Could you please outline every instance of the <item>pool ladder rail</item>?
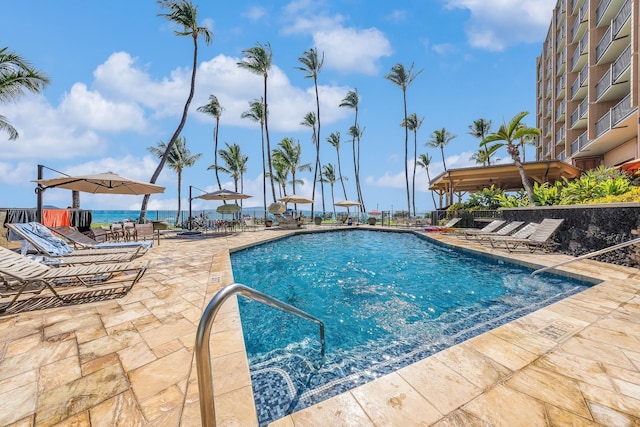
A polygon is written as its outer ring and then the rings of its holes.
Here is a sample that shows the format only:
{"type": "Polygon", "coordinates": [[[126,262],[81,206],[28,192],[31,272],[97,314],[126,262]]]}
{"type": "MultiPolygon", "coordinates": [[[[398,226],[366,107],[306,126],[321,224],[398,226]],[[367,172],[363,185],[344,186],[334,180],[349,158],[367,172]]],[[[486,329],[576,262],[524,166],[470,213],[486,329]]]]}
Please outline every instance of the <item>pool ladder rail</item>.
{"type": "Polygon", "coordinates": [[[324,322],[297,308],[242,284],[235,283],[225,287],[216,293],[203,312],[196,334],[196,340],[195,347],[202,427],[215,427],[215,415],[210,345],[210,336],[214,320],[222,304],[230,297],[234,295],[241,295],[252,300],[300,317],[318,324],[320,329],[321,356],[324,360],[325,352],[325,339],[324,322]]]}

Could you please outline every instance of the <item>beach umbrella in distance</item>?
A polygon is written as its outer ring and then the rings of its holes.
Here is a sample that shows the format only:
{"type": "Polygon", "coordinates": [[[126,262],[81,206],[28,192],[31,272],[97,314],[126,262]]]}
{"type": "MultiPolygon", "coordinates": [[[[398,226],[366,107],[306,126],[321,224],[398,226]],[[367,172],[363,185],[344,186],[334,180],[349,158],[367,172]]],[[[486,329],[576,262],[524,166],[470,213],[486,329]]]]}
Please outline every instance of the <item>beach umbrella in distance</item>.
{"type": "Polygon", "coordinates": [[[381,215],[381,211],[377,210],[373,210],[367,213],[371,214],[369,215],[375,216],[379,216],[381,215]]]}
{"type": "Polygon", "coordinates": [[[269,205],[268,210],[269,212],[273,214],[280,213],[284,212],[286,209],[286,207],[284,203],[277,202],[269,205]]]}
{"type": "Polygon", "coordinates": [[[218,206],[215,211],[223,215],[228,214],[235,214],[241,210],[240,206],[236,204],[226,204],[219,206],[218,206]]]}
{"type": "Polygon", "coordinates": [[[286,196],[279,199],[278,200],[286,203],[303,204],[308,204],[313,203],[313,200],[305,197],[292,194],[293,195],[286,196]]]}
{"type": "Polygon", "coordinates": [[[358,202],[351,200],[343,200],[345,201],[340,201],[335,203],[335,206],[345,207],[349,208],[348,207],[360,206],[362,204],[358,202]]]}
{"type": "Polygon", "coordinates": [[[253,197],[242,193],[238,193],[230,190],[223,189],[219,190],[213,192],[204,194],[194,198],[198,198],[206,200],[238,200],[245,199],[253,197]]]}
{"type": "Polygon", "coordinates": [[[132,179],[126,178],[112,172],[108,172],[99,174],[80,176],[71,176],[49,179],[40,179],[35,181],[41,189],[59,188],[97,194],[122,194],[139,195],[160,193],[164,192],[165,187],[160,186],[146,182],[137,181],[132,179]]]}

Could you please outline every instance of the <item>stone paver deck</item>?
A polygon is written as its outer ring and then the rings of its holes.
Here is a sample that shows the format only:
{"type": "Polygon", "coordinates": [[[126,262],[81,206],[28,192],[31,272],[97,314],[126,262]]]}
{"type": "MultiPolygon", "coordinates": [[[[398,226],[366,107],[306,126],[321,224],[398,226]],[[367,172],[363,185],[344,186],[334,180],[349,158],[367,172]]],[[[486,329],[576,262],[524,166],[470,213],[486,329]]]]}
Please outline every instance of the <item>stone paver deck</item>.
{"type": "MultiPolygon", "coordinates": [[[[272,426],[409,426],[413,425],[546,426],[566,425],[597,426],[640,425],[640,270],[590,261],[579,261],[561,268],[569,273],[587,275],[604,281],[592,288],[324,402],[275,421],[272,426]]],[[[164,238],[143,257],[152,261],[146,275],[124,298],[103,302],[0,316],[0,426],[200,426],[199,402],[194,353],[195,332],[203,309],[218,289],[233,282],[229,251],[292,232],[268,230],[227,235],[215,234],[202,238],[164,238]]],[[[231,299],[223,306],[214,325],[212,337],[213,370],[217,425],[257,426],[256,415],[236,299],[231,299]]],[[[431,237],[444,242],[537,265],[550,265],[570,258],[564,255],[510,254],[444,233],[429,233],[431,237]]]]}

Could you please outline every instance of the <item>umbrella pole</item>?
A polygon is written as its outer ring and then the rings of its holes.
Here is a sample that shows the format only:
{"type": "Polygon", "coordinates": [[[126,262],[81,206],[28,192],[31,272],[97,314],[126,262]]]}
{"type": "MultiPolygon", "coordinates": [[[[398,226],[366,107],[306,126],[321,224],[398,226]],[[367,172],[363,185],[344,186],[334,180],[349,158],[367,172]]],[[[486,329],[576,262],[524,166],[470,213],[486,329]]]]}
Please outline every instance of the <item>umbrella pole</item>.
{"type": "MultiPolygon", "coordinates": [[[[46,188],[39,184],[36,189],[37,198],[36,217],[36,221],[42,223],[43,199],[43,193],[46,188]]],[[[39,164],[37,167],[37,179],[42,181],[43,177],[43,167],[45,166],[39,164]]]]}
{"type": "Polygon", "coordinates": [[[189,213],[187,221],[188,221],[188,228],[191,232],[192,225],[191,227],[192,208],[192,187],[190,184],[189,189],[189,213]]]}

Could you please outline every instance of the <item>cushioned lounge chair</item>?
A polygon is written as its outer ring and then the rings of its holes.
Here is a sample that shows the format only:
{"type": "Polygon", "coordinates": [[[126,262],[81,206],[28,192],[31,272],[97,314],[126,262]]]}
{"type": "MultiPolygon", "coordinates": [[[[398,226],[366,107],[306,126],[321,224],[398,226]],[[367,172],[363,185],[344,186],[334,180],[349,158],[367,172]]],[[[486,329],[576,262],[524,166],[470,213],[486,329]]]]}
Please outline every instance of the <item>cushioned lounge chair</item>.
{"type": "Polygon", "coordinates": [[[424,230],[428,232],[433,232],[452,231],[453,227],[459,222],[460,222],[462,218],[451,218],[448,222],[441,226],[434,225],[432,226],[427,226],[424,230]]]}
{"type": "Polygon", "coordinates": [[[471,236],[478,234],[484,234],[496,231],[507,222],[503,220],[493,220],[482,228],[478,229],[473,228],[471,229],[462,229],[458,232],[466,238],[471,238],[471,236]]]}
{"type": "MultiPolygon", "coordinates": [[[[44,256],[52,258],[69,260],[61,263],[77,264],[81,263],[129,261],[143,254],[142,247],[137,247],[82,249],[75,250],[68,245],[65,241],[53,235],[49,229],[41,224],[36,222],[30,223],[21,223],[7,224],[7,228],[30,245],[35,251],[44,256]],[[104,257],[100,259],[96,258],[93,260],[87,258],[73,261],[72,258],[91,256],[114,256],[109,259],[104,257]]],[[[23,254],[26,255],[28,248],[23,244],[23,254]]]]}
{"type": "Polygon", "coordinates": [[[486,232],[476,233],[468,236],[466,236],[470,238],[474,238],[477,240],[482,240],[486,239],[491,236],[506,236],[510,235],[522,226],[525,223],[522,221],[512,221],[501,227],[497,230],[493,232],[489,232],[485,233],[486,232]]]}
{"type": "Polygon", "coordinates": [[[487,235],[483,236],[478,239],[479,242],[485,244],[491,244],[492,240],[496,245],[502,239],[506,240],[515,238],[524,239],[528,238],[535,230],[539,224],[531,222],[533,223],[528,223],[516,231],[511,234],[506,236],[502,236],[497,234],[493,235],[487,235]]]}
{"type": "Polygon", "coordinates": [[[548,251],[558,244],[552,240],[552,237],[562,224],[564,219],[549,219],[547,218],[542,220],[532,233],[528,238],[520,238],[512,236],[492,237],[489,238],[492,247],[504,247],[510,252],[519,247],[526,247],[529,251],[533,252],[537,250],[548,251]]]}
{"type": "MultiPolygon", "coordinates": [[[[152,241],[143,241],[139,242],[135,241],[110,243],[100,242],[90,237],[79,231],[75,227],[63,226],[57,227],[47,227],[60,236],[62,236],[73,244],[75,248],[95,249],[98,248],[135,248],[140,247],[147,249],[151,247],[153,243],[152,241]]],[[[151,239],[153,236],[152,224],[148,224],[151,228],[151,239]]]]}
{"type": "Polygon", "coordinates": [[[9,249],[0,247],[0,313],[5,313],[89,302],[93,302],[124,296],[141,278],[149,265],[138,262],[107,264],[96,264],[87,266],[61,267],[57,268],[45,265],[17,253],[9,249]],[[45,290],[49,291],[42,295],[45,290]]]}

